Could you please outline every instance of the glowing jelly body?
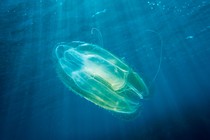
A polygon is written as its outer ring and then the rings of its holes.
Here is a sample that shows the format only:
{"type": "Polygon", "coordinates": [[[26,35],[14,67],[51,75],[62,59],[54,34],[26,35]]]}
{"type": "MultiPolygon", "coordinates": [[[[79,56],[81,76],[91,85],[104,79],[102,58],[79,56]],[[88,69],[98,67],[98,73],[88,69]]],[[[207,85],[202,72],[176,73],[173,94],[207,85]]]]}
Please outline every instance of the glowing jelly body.
{"type": "Polygon", "coordinates": [[[66,86],[76,93],[97,105],[114,113],[128,117],[133,115],[137,113],[141,105],[141,100],[149,94],[148,90],[144,82],[137,73],[136,73],[123,62],[112,54],[106,50],[96,45],[90,44],[83,42],[75,41],[68,44],[66,43],[60,44],[56,47],[55,51],[57,68],[59,76],[66,86]]]}

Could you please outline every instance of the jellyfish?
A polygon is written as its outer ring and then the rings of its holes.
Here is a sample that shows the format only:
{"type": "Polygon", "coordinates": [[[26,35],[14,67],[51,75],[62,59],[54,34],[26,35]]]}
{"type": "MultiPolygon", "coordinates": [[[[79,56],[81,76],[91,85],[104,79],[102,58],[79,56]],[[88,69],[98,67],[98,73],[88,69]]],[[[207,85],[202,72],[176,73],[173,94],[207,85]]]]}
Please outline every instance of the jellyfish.
{"type": "Polygon", "coordinates": [[[132,118],[138,114],[142,105],[142,100],[150,95],[147,87],[143,79],[126,64],[114,55],[108,51],[101,47],[97,45],[79,41],[74,41],[70,43],[61,43],[57,45],[54,51],[56,63],[57,72],[61,80],[72,92],[81,96],[100,107],[105,109],[118,116],[122,116],[124,118],[132,118]]]}

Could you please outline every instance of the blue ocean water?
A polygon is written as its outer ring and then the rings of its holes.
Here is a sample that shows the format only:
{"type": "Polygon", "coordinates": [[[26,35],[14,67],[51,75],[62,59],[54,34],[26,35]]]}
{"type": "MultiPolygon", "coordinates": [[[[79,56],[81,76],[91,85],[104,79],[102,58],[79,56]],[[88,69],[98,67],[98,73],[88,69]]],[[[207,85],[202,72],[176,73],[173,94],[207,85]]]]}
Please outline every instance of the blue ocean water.
{"type": "Polygon", "coordinates": [[[103,0],[99,1],[91,0],[2,0],[0,8],[0,83],[0,140],[38,140],[78,140],[82,139],[99,140],[151,140],[204,139],[210,139],[210,26],[210,0],[204,0],[132,0],[103,0]],[[136,119],[125,121],[113,115],[107,111],[78,96],[68,90],[58,77],[56,72],[52,53],[56,45],[61,42],[70,42],[76,40],[97,44],[101,46],[123,60],[137,72],[138,72],[150,87],[151,97],[144,101],[140,115],[136,119]],[[160,70],[154,82],[152,81],[160,64],[161,48],[162,54],[160,70]],[[96,29],[91,33],[91,29],[96,29]]]}

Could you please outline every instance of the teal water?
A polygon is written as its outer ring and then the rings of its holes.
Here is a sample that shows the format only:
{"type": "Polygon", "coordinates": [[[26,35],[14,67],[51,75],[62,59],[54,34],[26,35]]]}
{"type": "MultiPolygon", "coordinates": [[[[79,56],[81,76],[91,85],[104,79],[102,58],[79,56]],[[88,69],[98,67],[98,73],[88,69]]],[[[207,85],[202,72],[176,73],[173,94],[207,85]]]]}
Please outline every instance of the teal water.
{"type": "Polygon", "coordinates": [[[210,86],[209,82],[210,74],[210,0],[188,0],[159,1],[153,0],[149,1],[127,0],[118,1],[104,0],[99,1],[93,0],[41,0],[37,1],[15,0],[2,0],[0,8],[0,47],[1,51],[0,62],[0,140],[7,140],[49,140],[104,139],[111,140],[115,139],[130,140],[151,140],[164,139],[168,140],[185,139],[210,139],[210,134],[210,86]],[[144,79],[150,90],[151,95],[148,99],[143,101],[143,105],[139,116],[132,120],[126,121],[72,93],[60,80],[56,72],[53,55],[53,51],[58,43],[75,41],[75,40],[98,44],[125,62],[144,79]],[[162,61],[159,72],[155,80],[153,80],[160,63],[161,49],[162,47],[162,61]]]}

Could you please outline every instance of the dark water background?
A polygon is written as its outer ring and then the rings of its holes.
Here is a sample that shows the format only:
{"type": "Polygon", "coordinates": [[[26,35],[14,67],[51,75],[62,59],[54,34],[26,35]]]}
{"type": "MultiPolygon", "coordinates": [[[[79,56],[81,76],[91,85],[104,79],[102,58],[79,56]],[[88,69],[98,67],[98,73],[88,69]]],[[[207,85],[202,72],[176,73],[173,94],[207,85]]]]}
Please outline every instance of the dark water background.
{"type": "Polygon", "coordinates": [[[210,139],[210,21],[210,0],[163,0],[159,1],[153,0],[43,0],[2,0],[0,4],[0,48],[1,52],[0,57],[0,140],[73,140],[80,139],[84,140],[88,139],[92,140],[113,139],[131,140],[135,139],[142,140],[150,140],[165,139],[170,140],[183,139],[187,140],[198,139],[210,139]],[[124,121],[115,117],[110,113],[100,108],[80,97],[70,92],[63,84],[57,76],[53,62],[52,52],[58,42],[69,42],[74,40],[78,40],[97,44],[102,46],[126,62],[145,79],[146,83],[150,84],[155,74],[159,64],[161,46],[163,49],[163,55],[161,68],[156,80],[151,87],[150,91],[153,95],[149,99],[145,101],[140,116],[134,120],[128,121],[124,121]],[[97,28],[102,33],[103,43],[100,38],[99,32],[90,33],[92,28],[97,28]]]}

